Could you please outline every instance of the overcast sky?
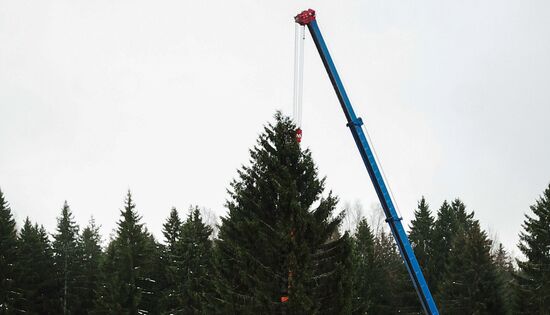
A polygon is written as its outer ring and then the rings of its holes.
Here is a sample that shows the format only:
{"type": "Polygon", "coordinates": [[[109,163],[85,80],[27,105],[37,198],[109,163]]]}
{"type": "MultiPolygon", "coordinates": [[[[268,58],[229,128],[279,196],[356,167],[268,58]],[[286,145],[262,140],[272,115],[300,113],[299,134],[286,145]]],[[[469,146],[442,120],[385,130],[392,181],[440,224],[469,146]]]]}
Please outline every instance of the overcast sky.
{"type": "MultiPolygon", "coordinates": [[[[317,10],[319,24],[357,113],[363,117],[407,225],[419,198],[425,195],[434,212],[445,199],[461,198],[486,228],[510,249],[515,251],[523,215],[550,182],[550,1],[186,1],[50,1],[0,0],[0,185],[20,224],[27,215],[53,232],[64,199],[68,201],[80,226],[94,216],[106,240],[115,226],[127,189],[131,189],[143,220],[159,239],[161,226],[172,206],[185,210],[193,203],[223,215],[227,189],[238,168],[248,161],[248,153],[264,123],[271,121],[276,110],[292,114],[294,27],[292,16],[309,6],[317,10]]],[[[360,201],[368,211],[377,199],[317,52],[308,34],[305,50],[303,146],[310,148],[328,187],[341,197],[342,203],[360,201]]]]}

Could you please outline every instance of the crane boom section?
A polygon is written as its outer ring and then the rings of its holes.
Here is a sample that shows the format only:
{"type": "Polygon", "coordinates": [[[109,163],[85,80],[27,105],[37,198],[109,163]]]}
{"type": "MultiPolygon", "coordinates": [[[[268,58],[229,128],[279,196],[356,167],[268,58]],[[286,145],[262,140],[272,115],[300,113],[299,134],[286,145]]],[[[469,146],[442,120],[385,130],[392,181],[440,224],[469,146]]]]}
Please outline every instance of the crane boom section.
{"type": "Polygon", "coordinates": [[[434,315],[439,313],[421,269],[408,239],[400,217],[398,215],[388,189],[369,143],[362,128],[363,123],[362,119],[357,117],[339,76],[321,33],[316,20],[314,11],[310,9],[296,16],[296,22],[303,25],[307,25],[310,33],[334,88],[347,120],[347,126],[349,127],[379,199],[391,230],[392,234],[396,241],[398,248],[407,268],[408,272],[418,294],[421,303],[426,314],[434,315]]]}

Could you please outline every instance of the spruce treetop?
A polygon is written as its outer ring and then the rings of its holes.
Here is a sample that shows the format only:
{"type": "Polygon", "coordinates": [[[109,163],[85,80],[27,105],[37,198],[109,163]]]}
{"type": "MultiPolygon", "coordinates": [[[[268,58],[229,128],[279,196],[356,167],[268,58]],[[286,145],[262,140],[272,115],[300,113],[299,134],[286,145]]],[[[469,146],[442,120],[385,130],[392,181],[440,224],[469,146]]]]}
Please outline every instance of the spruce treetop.
{"type": "Polygon", "coordinates": [[[169,216],[165,223],[163,224],[163,228],[162,232],[165,239],[165,242],[168,246],[170,251],[173,251],[176,243],[180,238],[182,222],[179,216],[177,209],[173,207],[170,212],[169,216]]]}
{"type": "Polygon", "coordinates": [[[520,234],[520,242],[518,246],[520,250],[526,257],[525,261],[517,260],[520,271],[520,275],[519,282],[521,287],[521,291],[525,294],[524,303],[527,310],[533,313],[542,313],[547,312],[550,308],[550,184],[544,191],[541,197],[530,207],[532,214],[525,214],[525,220],[522,226],[523,230],[520,234]]]}
{"type": "Polygon", "coordinates": [[[15,236],[15,228],[16,226],[9,204],[5,198],[3,193],[0,188],[0,237],[3,239],[9,237],[15,236]]]}

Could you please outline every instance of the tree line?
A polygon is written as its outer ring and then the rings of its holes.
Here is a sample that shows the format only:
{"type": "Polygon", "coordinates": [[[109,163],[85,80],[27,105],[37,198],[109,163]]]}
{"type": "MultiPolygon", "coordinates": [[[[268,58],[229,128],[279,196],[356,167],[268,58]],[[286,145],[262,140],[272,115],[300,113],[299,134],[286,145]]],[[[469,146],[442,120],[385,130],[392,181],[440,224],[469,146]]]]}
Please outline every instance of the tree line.
{"type": "MultiPolygon", "coordinates": [[[[221,218],[217,235],[213,236],[213,228],[204,222],[199,207],[193,206],[184,215],[173,207],[163,225],[161,242],[147,230],[138,212],[131,193],[127,193],[116,229],[104,247],[97,224],[92,219],[84,229],[77,226],[71,207],[65,202],[57,219],[56,230],[50,234],[40,225],[27,218],[21,227],[17,228],[7,199],[0,190],[0,314],[364,314],[421,314],[422,310],[392,236],[362,217],[351,232],[342,230],[345,211],[337,212],[338,197],[325,189],[325,179],[320,177],[309,150],[301,148],[295,139],[295,127],[289,119],[277,112],[274,122],[265,126],[250,154],[250,164],[242,167],[228,189],[227,214],[221,218]]],[[[491,240],[474,215],[460,199],[444,202],[434,213],[422,196],[409,227],[409,238],[441,314],[550,314],[550,185],[526,215],[518,247],[525,259],[514,261],[502,245],[491,240]]]]}

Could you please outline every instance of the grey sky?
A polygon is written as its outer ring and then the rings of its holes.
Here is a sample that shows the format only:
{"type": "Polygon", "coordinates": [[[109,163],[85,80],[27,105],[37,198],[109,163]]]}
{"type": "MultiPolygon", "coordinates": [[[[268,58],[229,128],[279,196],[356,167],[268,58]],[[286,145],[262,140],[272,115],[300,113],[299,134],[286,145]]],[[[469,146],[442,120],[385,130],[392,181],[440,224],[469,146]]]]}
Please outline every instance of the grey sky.
{"type": "MultiPolygon", "coordinates": [[[[81,226],[94,214],[106,239],[116,223],[126,190],[131,188],[145,223],[160,238],[160,227],[173,205],[182,210],[195,203],[223,215],[227,187],[240,165],[248,161],[248,152],[265,122],[270,121],[276,109],[291,114],[294,34],[293,15],[304,8],[316,8],[321,28],[356,110],[366,123],[403,216],[408,222],[418,199],[424,194],[435,211],[444,199],[460,197],[490,231],[514,250],[524,213],[550,181],[550,73],[550,3],[546,1],[178,1],[16,1],[0,0],[0,184],[20,223],[27,215],[53,231],[63,200],[68,200],[81,226]]],[[[319,57],[309,37],[306,41],[304,90],[303,145],[310,147],[328,186],[345,201],[361,200],[367,208],[377,200],[319,57]]]]}

